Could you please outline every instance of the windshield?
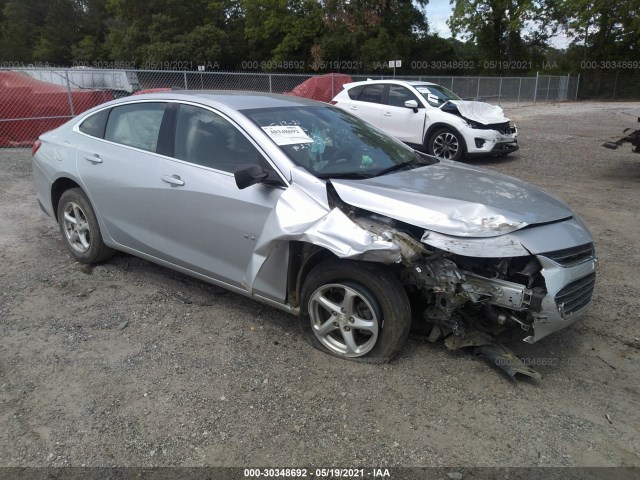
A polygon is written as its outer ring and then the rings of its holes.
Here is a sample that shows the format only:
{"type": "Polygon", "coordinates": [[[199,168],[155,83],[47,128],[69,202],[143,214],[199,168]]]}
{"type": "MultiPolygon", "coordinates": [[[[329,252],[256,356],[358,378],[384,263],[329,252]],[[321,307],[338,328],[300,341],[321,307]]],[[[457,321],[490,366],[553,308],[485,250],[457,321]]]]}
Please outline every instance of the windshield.
{"type": "Polygon", "coordinates": [[[443,86],[437,85],[418,85],[414,87],[427,101],[432,106],[438,107],[450,100],[461,100],[458,96],[443,86]]]}
{"type": "Polygon", "coordinates": [[[241,112],[260,127],[296,165],[303,167],[320,178],[342,177],[365,178],[388,173],[399,169],[435,163],[436,159],[419,155],[413,150],[397,140],[373,128],[362,120],[337,108],[329,106],[298,106],[245,110],[241,112]]]}

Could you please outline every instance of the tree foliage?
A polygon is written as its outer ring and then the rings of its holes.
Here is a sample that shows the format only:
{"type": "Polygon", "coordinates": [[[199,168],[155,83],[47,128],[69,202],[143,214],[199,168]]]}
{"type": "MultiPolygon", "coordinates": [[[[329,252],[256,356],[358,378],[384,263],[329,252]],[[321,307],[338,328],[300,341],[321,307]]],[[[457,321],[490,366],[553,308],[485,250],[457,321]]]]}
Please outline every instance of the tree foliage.
{"type": "MultiPolygon", "coordinates": [[[[390,71],[384,66],[390,59],[404,59],[403,74],[413,61],[434,60],[452,63],[471,60],[482,69],[483,61],[528,61],[527,65],[551,59],[565,65],[580,60],[637,59],[640,46],[640,0],[617,3],[606,0],[452,0],[453,14],[448,21],[455,38],[444,39],[429,32],[425,9],[427,0],[53,0],[0,0],[0,60],[70,65],[76,62],[123,61],[143,67],[172,65],[187,68],[202,64],[230,70],[239,69],[248,62],[277,69],[291,61],[301,70],[390,71]],[[551,48],[548,40],[558,32],[570,38],[571,44],[566,53],[551,48]]],[[[453,66],[433,73],[474,73],[453,66]]]]}

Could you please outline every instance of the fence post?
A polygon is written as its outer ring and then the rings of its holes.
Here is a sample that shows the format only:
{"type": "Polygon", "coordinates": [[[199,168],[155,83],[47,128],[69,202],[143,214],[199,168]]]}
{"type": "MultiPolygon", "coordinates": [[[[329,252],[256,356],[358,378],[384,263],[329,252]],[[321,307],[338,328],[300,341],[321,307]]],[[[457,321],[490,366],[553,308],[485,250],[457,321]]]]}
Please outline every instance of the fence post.
{"type": "Polygon", "coordinates": [[[551,77],[549,74],[548,78],[548,82],[546,96],[546,101],[550,100],[549,99],[549,95],[550,85],[551,77]]]}
{"type": "Polygon", "coordinates": [[[65,71],[66,84],[67,86],[68,98],[70,109],[71,116],[75,116],[73,98],[70,86],[69,75],[68,71],[65,71]]]}
{"type": "Polygon", "coordinates": [[[536,103],[538,86],[539,76],[539,72],[536,72],[536,78],[534,90],[534,96],[533,101],[534,105],[536,103]]]}
{"type": "Polygon", "coordinates": [[[268,74],[269,82],[269,93],[272,93],[272,74],[270,73],[268,74]]]}
{"type": "Polygon", "coordinates": [[[183,72],[184,80],[184,86],[185,90],[188,90],[187,76],[186,72],[187,71],[183,72]]]}
{"type": "Polygon", "coordinates": [[[520,77],[519,80],[519,84],[517,100],[517,104],[519,107],[521,91],[522,81],[522,77],[520,77]]]}
{"type": "Polygon", "coordinates": [[[453,93],[454,89],[453,91],[454,85],[454,78],[452,75],[451,80],[451,87],[450,89],[453,93]]]}
{"type": "Polygon", "coordinates": [[[332,74],[331,91],[332,95],[331,96],[332,101],[335,96],[334,89],[335,78],[332,74]]]}
{"type": "Polygon", "coordinates": [[[501,97],[502,87],[503,77],[500,77],[499,91],[498,94],[498,104],[501,104],[501,97]]]}
{"type": "Polygon", "coordinates": [[[612,100],[615,100],[617,87],[619,74],[619,70],[616,70],[616,75],[614,83],[613,91],[612,96],[612,100]]]}
{"type": "Polygon", "coordinates": [[[478,77],[478,81],[477,90],[476,100],[478,100],[479,102],[480,97],[479,92],[480,94],[480,87],[481,77],[478,77]]]}
{"type": "Polygon", "coordinates": [[[578,92],[580,79],[580,72],[577,77],[576,86],[575,97],[574,101],[577,101],[578,96],[578,92]]]}

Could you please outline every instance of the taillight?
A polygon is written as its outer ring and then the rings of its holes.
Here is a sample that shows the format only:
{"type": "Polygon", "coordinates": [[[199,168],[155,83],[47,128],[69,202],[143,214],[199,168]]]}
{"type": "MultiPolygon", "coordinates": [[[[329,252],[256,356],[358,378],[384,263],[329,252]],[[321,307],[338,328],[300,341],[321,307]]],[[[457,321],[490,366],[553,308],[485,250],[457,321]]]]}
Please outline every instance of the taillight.
{"type": "Polygon", "coordinates": [[[34,156],[42,145],[42,143],[40,140],[36,140],[33,145],[32,148],[32,156],[34,156]]]}

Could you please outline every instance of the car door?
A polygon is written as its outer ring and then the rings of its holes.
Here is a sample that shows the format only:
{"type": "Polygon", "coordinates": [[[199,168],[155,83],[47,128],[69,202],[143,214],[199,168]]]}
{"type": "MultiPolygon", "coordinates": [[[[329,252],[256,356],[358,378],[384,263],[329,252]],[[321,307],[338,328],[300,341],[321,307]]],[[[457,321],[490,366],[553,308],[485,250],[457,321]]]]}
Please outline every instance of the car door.
{"type": "Polygon", "coordinates": [[[165,260],[232,285],[240,287],[259,236],[267,218],[284,190],[285,184],[257,146],[230,119],[219,113],[196,105],[181,104],[177,113],[175,128],[175,143],[172,157],[164,160],[158,173],[164,184],[162,211],[164,221],[156,227],[165,244],[165,260]],[[270,172],[269,185],[262,183],[241,190],[237,187],[233,172],[243,167],[258,163],[270,172]]]}
{"type": "Polygon", "coordinates": [[[414,93],[404,86],[400,85],[390,84],[386,104],[382,110],[381,123],[381,128],[402,141],[415,144],[422,144],[423,134],[425,126],[425,109],[422,103],[414,93]],[[417,112],[413,109],[405,107],[405,101],[413,100],[417,102],[418,106],[417,112]]]}
{"type": "Polygon", "coordinates": [[[161,207],[163,182],[159,178],[158,169],[162,162],[162,156],[156,153],[163,143],[159,135],[167,106],[166,102],[150,101],[141,101],[113,107],[86,119],[77,129],[78,139],[77,167],[80,178],[90,199],[106,230],[106,234],[117,243],[144,253],[153,254],[163,247],[162,242],[156,235],[154,216],[161,207]]]}
{"type": "Polygon", "coordinates": [[[373,83],[364,87],[356,99],[352,99],[348,109],[348,111],[365,120],[366,120],[380,128],[381,122],[384,96],[386,85],[381,83],[373,83]]]}

